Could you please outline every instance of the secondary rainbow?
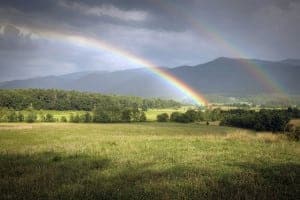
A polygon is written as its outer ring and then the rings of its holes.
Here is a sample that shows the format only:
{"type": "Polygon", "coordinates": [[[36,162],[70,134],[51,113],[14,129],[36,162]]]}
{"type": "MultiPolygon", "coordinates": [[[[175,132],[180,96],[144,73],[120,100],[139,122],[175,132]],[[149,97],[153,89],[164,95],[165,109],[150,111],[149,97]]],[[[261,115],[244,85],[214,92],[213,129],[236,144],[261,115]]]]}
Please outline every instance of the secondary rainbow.
{"type": "Polygon", "coordinates": [[[240,59],[242,58],[247,58],[246,54],[240,49],[233,44],[228,41],[225,36],[222,35],[210,25],[207,24],[202,21],[191,16],[185,11],[181,8],[172,3],[169,2],[156,0],[155,3],[161,8],[171,15],[174,15],[185,20],[191,27],[194,30],[200,35],[204,35],[210,39],[214,41],[232,54],[239,58],[238,60],[244,67],[255,79],[261,83],[263,87],[267,92],[279,94],[283,97],[285,96],[284,91],[281,86],[274,81],[259,65],[255,63],[255,60],[248,59],[240,59]]]}
{"type": "Polygon", "coordinates": [[[82,36],[78,34],[49,31],[35,30],[35,31],[39,36],[43,37],[57,41],[58,40],[64,42],[69,42],[73,44],[86,46],[97,49],[104,50],[123,57],[135,63],[145,67],[166,81],[174,87],[178,89],[181,93],[190,98],[195,104],[203,106],[208,104],[208,100],[204,96],[204,95],[194,89],[187,84],[164,69],[160,68],[151,62],[143,58],[137,56],[121,48],[112,45],[108,43],[97,38],[82,36]]]}

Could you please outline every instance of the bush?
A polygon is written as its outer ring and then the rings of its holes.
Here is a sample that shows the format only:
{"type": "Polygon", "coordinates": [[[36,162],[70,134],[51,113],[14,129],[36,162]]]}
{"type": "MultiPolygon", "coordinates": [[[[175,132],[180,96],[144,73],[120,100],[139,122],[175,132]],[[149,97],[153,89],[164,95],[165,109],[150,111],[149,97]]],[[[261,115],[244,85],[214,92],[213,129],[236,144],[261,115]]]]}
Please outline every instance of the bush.
{"type": "Polygon", "coordinates": [[[193,116],[192,116],[189,114],[177,112],[173,112],[171,115],[170,120],[174,122],[186,123],[193,122],[194,120],[193,116]]]}
{"type": "Polygon", "coordinates": [[[46,116],[43,117],[43,121],[46,122],[55,122],[55,119],[52,114],[48,113],[47,112],[46,116]]]}
{"type": "Polygon", "coordinates": [[[134,109],[132,112],[132,121],[137,122],[142,122],[146,121],[146,116],[144,112],[142,111],[137,110],[139,109],[134,109]]]}
{"type": "Polygon", "coordinates": [[[62,116],[60,120],[60,122],[66,123],[67,122],[68,122],[67,118],[64,116],[62,116]]]}
{"type": "Polygon", "coordinates": [[[18,116],[16,112],[14,111],[13,111],[9,113],[7,117],[9,123],[10,122],[18,122],[18,116]]]}
{"type": "Polygon", "coordinates": [[[79,123],[80,121],[80,117],[77,113],[75,116],[72,114],[70,116],[70,122],[75,123],[79,123]]]}
{"type": "Polygon", "coordinates": [[[26,122],[31,123],[35,122],[37,119],[37,115],[35,114],[37,113],[31,112],[26,116],[25,120],[26,122]]]}
{"type": "Polygon", "coordinates": [[[121,121],[126,122],[130,122],[132,117],[132,115],[131,117],[132,113],[131,110],[127,109],[126,109],[122,111],[121,117],[121,121]]]}
{"type": "Polygon", "coordinates": [[[80,122],[89,123],[93,121],[92,116],[89,112],[86,112],[86,113],[80,116],[80,122]]]}
{"type": "Polygon", "coordinates": [[[19,112],[17,117],[18,121],[19,122],[23,122],[24,120],[24,115],[20,112],[19,112]]]}
{"type": "Polygon", "coordinates": [[[97,122],[104,123],[115,122],[112,119],[111,115],[106,111],[102,111],[98,110],[95,112],[94,113],[94,120],[92,121],[97,122]]]}
{"type": "Polygon", "coordinates": [[[295,125],[291,124],[287,124],[286,128],[285,129],[285,133],[289,139],[295,141],[299,141],[300,139],[300,127],[296,127],[295,125]]]}
{"type": "Polygon", "coordinates": [[[188,122],[193,122],[198,121],[198,116],[199,118],[198,112],[194,110],[189,110],[187,111],[186,111],[184,115],[186,115],[183,117],[186,117],[188,122]]]}
{"type": "Polygon", "coordinates": [[[300,129],[297,129],[293,132],[287,132],[286,134],[289,139],[295,141],[299,141],[300,139],[300,129]]]}
{"type": "Polygon", "coordinates": [[[143,112],[141,112],[140,116],[140,120],[138,121],[142,122],[146,122],[147,118],[146,119],[146,114],[143,112]]]}
{"type": "Polygon", "coordinates": [[[167,122],[169,119],[169,115],[167,113],[164,113],[157,115],[157,121],[160,122],[167,122]]]}
{"type": "Polygon", "coordinates": [[[182,113],[178,112],[172,112],[170,117],[170,121],[177,122],[180,117],[181,117],[182,113]]]}

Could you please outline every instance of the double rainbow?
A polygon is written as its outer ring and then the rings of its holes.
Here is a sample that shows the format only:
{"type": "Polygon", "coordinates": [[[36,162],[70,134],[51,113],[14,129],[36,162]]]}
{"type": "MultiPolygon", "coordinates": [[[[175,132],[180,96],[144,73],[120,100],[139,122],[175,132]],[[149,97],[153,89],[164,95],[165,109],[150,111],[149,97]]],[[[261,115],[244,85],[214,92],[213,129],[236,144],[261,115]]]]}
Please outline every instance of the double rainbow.
{"type": "MultiPolygon", "coordinates": [[[[175,4],[167,1],[154,0],[154,4],[155,3],[167,13],[169,14],[185,20],[190,26],[192,30],[194,30],[200,36],[204,35],[205,37],[210,39],[233,55],[238,58],[247,58],[247,56],[240,48],[236,47],[233,43],[229,42],[224,35],[222,35],[216,30],[214,28],[203,21],[188,14],[188,12],[175,4]]],[[[259,66],[255,60],[247,59],[237,59],[247,72],[253,76],[262,86],[266,92],[279,95],[283,98],[287,98],[281,86],[277,83],[259,66]]]]}
{"type": "MultiPolygon", "coordinates": [[[[115,46],[97,38],[83,36],[79,34],[41,30],[35,30],[36,33],[41,36],[47,38],[57,40],[64,42],[69,42],[76,45],[80,44],[85,46],[107,51],[127,59],[137,64],[145,67],[166,81],[194,101],[197,105],[207,105],[208,102],[202,93],[194,89],[164,69],[160,68],[150,61],[129,52],[124,49],[115,46]]],[[[174,4],[163,1],[156,0],[155,2],[163,9],[170,14],[180,17],[186,20],[192,28],[200,35],[204,35],[224,48],[229,52],[239,58],[243,58],[248,57],[242,51],[231,43],[210,26],[195,18],[189,15],[174,4]]],[[[246,71],[254,77],[258,81],[259,81],[265,90],[270,93],[280,94],[284,99],[285,97],[284,92],[278,84],[266,73],[263,70],[254,60],[246,59],[238,59],[246,71]]]]}
{"type": "Polygon", "coordinates": [[[187,84],[164,69],[160,68],[151,62],[143,58],[137,56],[121,48],[112,45],[108,43],[97,38],[88,37],[84,36],[60,32],[35,30],[39,36],[64,42],[68,42],[72,44],[87,46],[93,48],[107,51],[120,56],[129,60],[148,69],[153,73],[157,75],[179,90],[183,94],[191,99],[196,104],[200,106],[208,105],[207,99],[200,92],[195,90],[187,84]]]}

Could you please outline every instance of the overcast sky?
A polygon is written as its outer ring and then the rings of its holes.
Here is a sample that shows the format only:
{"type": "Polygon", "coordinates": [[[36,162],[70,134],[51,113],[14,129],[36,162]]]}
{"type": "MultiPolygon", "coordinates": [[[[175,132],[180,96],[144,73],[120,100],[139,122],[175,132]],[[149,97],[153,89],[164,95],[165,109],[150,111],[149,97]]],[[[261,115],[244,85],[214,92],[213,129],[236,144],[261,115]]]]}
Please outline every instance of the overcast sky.
{"type": "Polygon", "coordinates": [[[64,37],[72,35],[103,40],[116,48],[120,48],[157,65],[171,67],[183,65],[193,65],[209,61],[221,56],[255,58],[270,60],[280,60],[286,58],[300,58],[300,0],[294,0],[167,0],[161,1],[155,0],[15,0],[0,0],[0,81],[28,78],[36,76],[55,75],[80,71],[95,70],[106,70],[110,71],[128,68],[142,67],[124,57],[103,49],[94,48],[87,45],[78,45],[73,42],[64,41],[64,37]],[[62,36],[60,38],[52,37],[49,32],[62,36]]]}

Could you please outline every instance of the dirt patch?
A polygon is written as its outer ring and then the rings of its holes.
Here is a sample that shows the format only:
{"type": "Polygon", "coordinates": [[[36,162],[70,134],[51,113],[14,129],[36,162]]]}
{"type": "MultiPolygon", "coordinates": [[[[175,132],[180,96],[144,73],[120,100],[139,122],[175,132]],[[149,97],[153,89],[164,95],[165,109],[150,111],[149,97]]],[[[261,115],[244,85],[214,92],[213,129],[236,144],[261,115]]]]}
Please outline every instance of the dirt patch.
{"type": "Polygon", "coordinates": [[[292,124],[297,127],[300,127],[300,119],[292,119],[290,122],[290,124],[292,124]]]}

